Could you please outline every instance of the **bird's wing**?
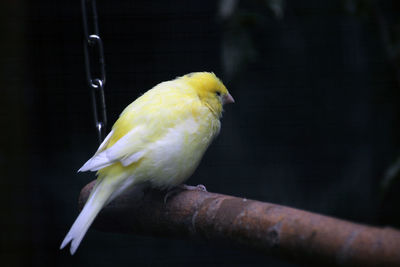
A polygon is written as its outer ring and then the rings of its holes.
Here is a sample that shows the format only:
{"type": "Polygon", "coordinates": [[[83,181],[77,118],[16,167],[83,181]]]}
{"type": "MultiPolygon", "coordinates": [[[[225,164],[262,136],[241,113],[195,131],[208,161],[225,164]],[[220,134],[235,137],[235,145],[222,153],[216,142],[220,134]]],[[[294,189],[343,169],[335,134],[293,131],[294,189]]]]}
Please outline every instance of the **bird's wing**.
{"type": "Polygon", "coordinates": [[[193,117],[200,105],[197,100],[186,97],[181,97],[177,102],[176,95],[170,100],[168,96],[164,94],[162,100],[157,99],[157,97],[153,97],[146,105],[142,105],[140,100],[137,104],[136,101],[125,109],[115,124],[113,129],[100,146],[98,150],[93,157],[86,162],[78,171],[95,171],[111,165],[119,161],[123,166],[127,166],[139,160],[145,155],[150,144],[158,140],[170,130],[183,120],[191,116],[193,117]],[[174,101],[173,106],[169,101],[174,101]]]}
{"type": "Polygon", "coordinates": [[[126,135],[125,135],[113,144],[112,146],[108,147],[107,146],[112,138],[115,134],[115,129],[112,131],[110,133],[107,137],[94,156],[85,163],[78,171],[96,171],[111,165],[118,161],[119,161],[125,166],[129,165],[134,162],[138,161],[145,153],[143,138],[146,134],[146,129],[142,124],[130,130],[126,135]]]}

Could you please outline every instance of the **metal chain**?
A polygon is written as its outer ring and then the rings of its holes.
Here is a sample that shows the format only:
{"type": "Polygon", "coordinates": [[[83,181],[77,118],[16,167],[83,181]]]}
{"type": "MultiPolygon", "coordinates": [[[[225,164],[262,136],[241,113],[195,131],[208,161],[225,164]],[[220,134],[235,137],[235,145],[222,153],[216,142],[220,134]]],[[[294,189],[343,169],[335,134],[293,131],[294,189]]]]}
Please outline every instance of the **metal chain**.
{"type": "Polygon", "coordinates": [[[104,88],[106,80],[105,71],[105,62],[104,57],[103,44],[99,34],[99,29],[97,19],[98,19],[96,5],[96,0],[81,0],[82,8],[83,25],[84,35],[84,51],[86,74],[87,81],[92,93],[92,101],[95,124],[98,134],[100,144],[105,137],[107,122],[104,88]]]}

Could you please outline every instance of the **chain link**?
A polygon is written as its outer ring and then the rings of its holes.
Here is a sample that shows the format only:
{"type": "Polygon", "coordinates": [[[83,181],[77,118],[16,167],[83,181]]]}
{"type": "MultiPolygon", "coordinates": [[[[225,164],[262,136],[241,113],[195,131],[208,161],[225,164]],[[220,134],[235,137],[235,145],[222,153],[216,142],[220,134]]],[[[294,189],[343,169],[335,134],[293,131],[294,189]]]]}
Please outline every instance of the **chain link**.
{"type": "Polygon", "coordinates": [[[96,0],[81,0],[82,8],[83,25],[84,35],[84,51],[86,75],[87,81],[92,93],[92,101],[95,124],[98,134],[100,144],[105,137],[107,122],[104,88],[106,80],[105,71],[105,62],[104,57],[103,44],[99,34],[98,19],[96,5],[96,0]]]}

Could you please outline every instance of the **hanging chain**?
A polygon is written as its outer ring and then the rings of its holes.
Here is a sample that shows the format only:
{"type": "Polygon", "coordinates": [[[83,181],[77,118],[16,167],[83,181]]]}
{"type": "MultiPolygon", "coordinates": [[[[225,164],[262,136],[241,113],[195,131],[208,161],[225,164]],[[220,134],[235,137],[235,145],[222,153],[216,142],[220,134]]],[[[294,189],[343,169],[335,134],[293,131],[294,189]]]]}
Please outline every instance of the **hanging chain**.
{"type": "Polygon", "coordinates": [[[99,142],[101,143],[105,136],[107,123],[106,109],[104,92],[104,88],[106,80],[105,73],[105,64],[103,48],[103,44],[99,34],[99,29],[97,19],[98,19],[95,0],[81,0],[82,8],[83,25],[84,35],[84,51],[86,74],[87,81],[92,93],[92,101],[95,124],[96,129],[97,127],[99,142]]]}

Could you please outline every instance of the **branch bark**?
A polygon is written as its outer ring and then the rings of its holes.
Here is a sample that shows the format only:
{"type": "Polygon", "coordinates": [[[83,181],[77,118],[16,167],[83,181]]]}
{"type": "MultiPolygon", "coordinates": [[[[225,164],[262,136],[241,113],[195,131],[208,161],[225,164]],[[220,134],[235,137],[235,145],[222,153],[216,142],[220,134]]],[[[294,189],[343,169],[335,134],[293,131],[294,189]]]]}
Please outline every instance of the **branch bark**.
{"type": "MultiPolygon", "coordinates": [[[[258,250],[266,254],[275,255],[284,259],[302,263],[344,266],[400,266],[400,231],[389,228],[374,227],[358,224],[288,207],[209,192],[183,190],[169,197],[164,204],[165,193],[154,189],[145,189],[137,187],[127,194],[122,195],[103,208],[92,226],[101,231],[149,235],[176,238],[189,238],[214,244],[221,243],[258,250]]],[[[87,199],[94,185],[94,181],[82,189],[79,202],[80,209],[87,199]]]]}

